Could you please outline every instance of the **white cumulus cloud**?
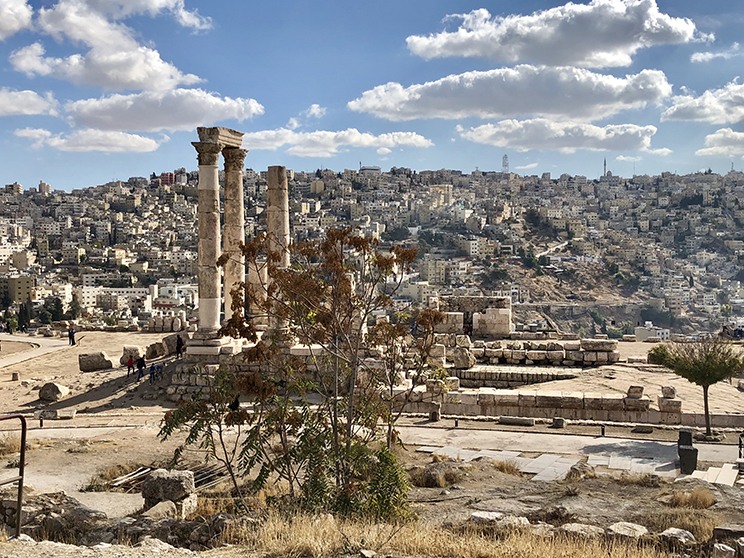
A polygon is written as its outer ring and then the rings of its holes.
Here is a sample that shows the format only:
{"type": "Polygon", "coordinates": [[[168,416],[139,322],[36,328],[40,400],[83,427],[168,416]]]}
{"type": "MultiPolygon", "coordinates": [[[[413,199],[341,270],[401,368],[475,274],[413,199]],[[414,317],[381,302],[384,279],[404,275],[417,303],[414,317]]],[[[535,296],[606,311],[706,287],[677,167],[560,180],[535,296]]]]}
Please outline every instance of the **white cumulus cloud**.
{"type": "Polygon", "coordinates": [[[19,91],[4,87],[0,89],[0,116],[25,115],[57,115],[56,109],[57,103],[50,92],[43,96],[31,90],[23,90],[19,91]]]}
{"type": "Polygon", "coordinates": [[[642,156],[630,156],[620,155],[616,157],[616,160],[622,162],[638,162],[642,160],[642,156]]]}
{"type": "Polygon", "coordinates": [[[699,96],[688,94],[672,97],[672,105],[661,114],[661,121],[681,120],[702,121],[716,124],[735,123],[744,120],[744,85],[734,81],[719,89],[708,90],[699,96]]]}
{"type": "MultiPolygon", "coordinates": [[[[588,150],[614,150],[619,151],[650,150],[650,140],[657,130],[654,126],[641,126],[629,124],[600,127],[585,123],[571,122],[555,122],[544,119],[523,120],[506,120],[467,129],[458,126],[457,130],[462,138],[477,143],[522,151],[535,150],[553,150],[565,153],[572,153],[579,149],[588,150]]],[[[663,154],[661,149],[657,154],[663,154]]]]}
{"type": "Polygon", "coordinates": [[[342,131],[328,131],[298,132],[285,128],[273,130],[268,130],[244,134],[242,147],[253,150],[275,150],[286,145],[291,146],[287,150],[287,154],[303,157],[331,157],[344,148],[385,148],[389,149],[396,146],[429,147],[435,145],[430,140],[418,134],[410,132],[395,132],[378,135],[367,133],[362,133],[352,127],[342,131]]]}
{"type": "Polygon", "coordinates": [[[729,49],[719,52],[700,52],[692,54],[690,60],[694,63],[706,63],[718,58],[726,60],[744,55],[744,53],[740,52],[740,44],[735,42],[729,49]]]}
{"type": "Polygon", "coordinates": [[[640,49],[655,45],[684,43],[696,40],[709,40],[713,36],[701,35],[691,19],[673,17],[660,12],[655,0],[593,0],[587,4],[570,3],[528,15],[493,16],[485,9],[478,9],[466,14],[448,15],[445,21],[461,21],[456,31],[445,31],[427,36],[410,36],[407,40],[408,47],[412,53],[427,59],[455,56],[488,58],[509,63],[530,62],[548,65],[569,65],[585,67],[606,67],[627,66],[632,63],[632,56],[640,49]]]}
{"type": "Polygon", "coordinates": [[[39,30],[60,42],[66,39],[76,45],[80,44],[88,47],[89,51],[64,57],[48,57],[41,41],[16,50],[9,58],[14,68],[30,76],[41,75],[69,81],[76,84],[94,85],[113,90],[166,90],[182,85],[190,85],[202,81],[197,76],[183,73],[172,64],[163,60],[157,50],[141,44],[136,40],[134,31],[119,20],[133,15],[144,14],[154,15],[165,10],[171,11],[179,23],[198,29],[209,27],[209,21],[184,8],[183,0],[135,0],[131,2],[108,0],[61,0],[52,7],[40,9],[37,24],[39,30]]]}
{"type": "Polygon", "coordinates": [[[169,91],[149,91],[128,95],[116,94],[96,99],[86,99],[68,103],[65,108],[74,124],[104,130],[119,130],[152,132],[164,130],[173,131],[189,131],[198,126],[207,126],[223,120],[233,119],[241,121],[263,114],[265,108],[254,99],[250,99],[222,97],[216,94],[197,89],[176,89],[169,91]]]}
{"type": "Polygon", "coordinates": [[[530,164],[519,166],[514,167],[516,171],[517,170],[530,170],[538,167],[538,163],[530,163],[530,164]]]}
{"type": "MultiPolygon", "coordinates": [[[[99,151],[111,153],[132,152],[150,152],[155,150],[159,147],[160,143],[153,139],[138,135],[121,132],[106,131],[87,129],[74,131],[70,134],[53,134],[49,131],[44,129],[26,128],[14,131],[15,136],[31,139],[34,143],[32,147],[39,148],[45,145],[61,151],[70,152],[84,152],[99,151]]],[[[168,140],[167,136],[163,141],[168,140]]]]}
{"type": "Polygon", "coordinates": [[[566,67],[555,68],[525,65],[513,67],[453,75],[435,81],[406,87],[394,82],[378,86],[365,92],[358,98],[348,103],[348,107],[354,111],[370,113],[389,120],[398,121],[426,118],[457,119],[467,117],[493,118],[520,115],[551,116],[583,120],[592,120],[604,118],[623,110],[643,107],[649,103],[657,103],[671,94],[672,90],[663,71],[647,70],[620,78],[596,73],[585,69],[566,67]]]}
{"type": "Polygon", "coordinates": [[[32,19],[33,10],[28,4],[26,0],[0,0],[0,41],[4,40],[21,30],[30,27],[32,19]]]}
{"type": "Polygon", "coordinates": [[[718,129],[715,133],[706,136],[705,141],[706,148],[695,151],[697,156],[736,156],[740,155],[744,157],[744,133],[734,131],[730,128],[718,129]]]}
{"type": "Polygon", "coordinates": [[[308,118],[319,118],[323,117],[326,113],[327,108],[322,107],[318,104],[312,104],[307,110],[302,113],[308,118]]]}

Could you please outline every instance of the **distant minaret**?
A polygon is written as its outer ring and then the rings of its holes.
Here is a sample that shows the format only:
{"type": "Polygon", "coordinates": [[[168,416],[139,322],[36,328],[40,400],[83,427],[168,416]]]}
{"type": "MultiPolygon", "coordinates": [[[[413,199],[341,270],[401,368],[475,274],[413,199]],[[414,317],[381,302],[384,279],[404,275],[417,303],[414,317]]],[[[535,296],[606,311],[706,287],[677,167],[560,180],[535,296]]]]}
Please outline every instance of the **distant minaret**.
{"type": "Polygon", "coordinates": [[[607,169],[606,156],[604,159],[604,163],[603,176],[607,176],[607,169]]]}

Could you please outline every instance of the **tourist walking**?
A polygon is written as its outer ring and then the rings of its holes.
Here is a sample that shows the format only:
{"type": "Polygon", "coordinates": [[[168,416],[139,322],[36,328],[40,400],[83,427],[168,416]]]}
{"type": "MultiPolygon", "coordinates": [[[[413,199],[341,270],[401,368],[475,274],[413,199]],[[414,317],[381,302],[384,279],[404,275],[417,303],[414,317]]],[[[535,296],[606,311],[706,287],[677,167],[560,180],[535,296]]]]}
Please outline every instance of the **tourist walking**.
{"type": "Polygon", "coordinates": [[[133,356],[130,355],[130,356],[127,362],[127,377],[128,379],[130,375],[134,370],[134,361],[133,356]]]}
{"type": "Polygon", "coordinates": [[[182,356],[182,354],[184,343],[182,338],[181,335],[177,335],[176,346],[176,358],[180,359],[182,356]]]}
{"type": "Polygon", "coordinates": [[[137,379],[138,383],[144,376],[146,367],[146,364],[144,356],[141,356],[137,361],[138,375],[137,379]]]}

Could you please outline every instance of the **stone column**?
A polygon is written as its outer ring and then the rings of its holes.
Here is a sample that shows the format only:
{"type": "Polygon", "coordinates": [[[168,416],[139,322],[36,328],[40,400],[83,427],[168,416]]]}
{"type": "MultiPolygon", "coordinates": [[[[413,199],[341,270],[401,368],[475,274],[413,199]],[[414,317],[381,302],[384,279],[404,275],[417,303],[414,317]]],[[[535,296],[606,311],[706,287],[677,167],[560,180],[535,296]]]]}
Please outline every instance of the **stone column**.
{"type": "Polygon", "coordinates": [[[201,142],[191,142],[198,152],[199,172],[197,216],[198,220],[198,271],[199,293],[199,333],[216,333],[220,326],[221,288],[220,270],[217,265],[217,260],[220,254],[220,212],[218,166],[219,155],[223,147],[221,143],[201,142]]]}
{"type": "MultiPolygon", "coordinates": [[[[247,150],[234,147],[225,147],[222,152],[225,159],[224,220],[224,254],[230,257],[225,266],[224,278],[225,288],[225,318],[229,319],[233,315],[231,290],[238,284],[245,282],[245,265],[240,246],[245,240],[243,183],[243,165],[247,150]]],[[[240,309],[239,314],[244,316],[244,310],[240,309]]]]}
{"type": "Polygon", "coordinates": [[[290,257],[288,248],[290,241],[288,186],[286,167],[282,166],[273,166],[268,168],[267,213],[267,227],[268,247],[270,252],[279,252],[281,257],[279,265],[283,267],[289,267],[290,257]]]}

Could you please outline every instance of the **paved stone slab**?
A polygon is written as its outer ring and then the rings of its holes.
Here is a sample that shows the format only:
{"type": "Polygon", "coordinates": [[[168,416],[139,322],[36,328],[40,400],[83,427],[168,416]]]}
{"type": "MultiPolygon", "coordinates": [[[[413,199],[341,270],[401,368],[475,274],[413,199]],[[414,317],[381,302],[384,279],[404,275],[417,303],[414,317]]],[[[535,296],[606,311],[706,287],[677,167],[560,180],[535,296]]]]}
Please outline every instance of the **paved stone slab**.
{"type": "Polygon", "coordinates": [[[675,462],[671,462],[657,463],[653,474],[663,477],[668,477],[672,478],[677,477],[679,470],[675,462]]]}
{"type": "Polygon", "coordinates": [[[563,465],[565,466],[550,466],[545,468],[541,472],[534,476],[531,480],[536,481],[550,481],[563,480],[566,476],[570,467],[563,465]]]}
{"type": "Polygon", "coordinates": [[[707,472],[706,475],[703,480],[712,483],[716,480],[721,471],[721,468],[717,467],[710,467],[707,472]]]}
{"type": "Polygon", "coordinates": [[[601,466],[609,466],[610,456],[602,455],[590,455],[588,458],[588,464],[594,467],[601,466]]]}
{"type": "Polygon", "coordinates": [[[451,459],[458,459],[463,450],[459,448],[450,446],[445,446],[447,447],[439,448],[435,453],[442,457],[447,457],[451,459]]]}
{"type": "Polygon", "coordinates": [[[496,461],[508,461],[513,459],[519,456],[519,452],[496,451],[490,450],[483,450],[479,452],[477,457],[487,457],[496,461]]]}
{"type": "Polygon", "coordinates": [[[465,462],[470,462],[478,456],[480,455],[480,452],[471,450],[466,450],[464,449],[459,451],[459,459],[465,462]]]}
{"type": "Polygon", "coordinates": [[[581,459],[577,458],[570,458],[560,457],[554,464],[555,466],[562,465],[564,465],[570,468],[572,466],[581,461],[581,459]]]}
{"type": "Polygon", "coordinates": [[[530,464],[520,470],[524,473],[531,474],[537,474],[544,470],[545,468],[550,466],[561,457],[560,455],[550,454],[543,454],[532,460],[530,464]]]}
{"type": "Polygon", "coordinates": [[[688,475],[692,478],[702,479],[704,480],[705,479],[707,475],[707,471],[697,470],[690,475],[688,475]]]}
{"type": "Polygon", "coordinates": [[[656,462],[652,460],[636,458],[631,459],[630,472],[634,473],[643,474],[654,474],[656,467],[656,462]]]}
{"type": "Polygon", "coordinates": [[[441,449],[440,447],[428,446],[422,446],[417,449],[417,452],[428,453],[432,454],[436,452],[441,449]]]}
{"type": "Polygon", "coordinates": [[[734,486],[736,479],[738,475],[738,468],[733,464],[724,464],[721,469],[721,471],[714,482],[720,485],[734,486]]]}
{"type": "Polygon", "coordinates": [[[534,460],[529,458],[528,458],[517,457],[512,459],[512,460],[520,471],[521,472],[525,472],[523,469],[530,466],[534,460]]]}
{"type": "Polygon", "coordinates": [[[609,461],[608,468],[612,469],[627,470],[629,471],[631,466],[632,458],[628,457],[621,456],[615,455],[611,455],[609,461]]]}

